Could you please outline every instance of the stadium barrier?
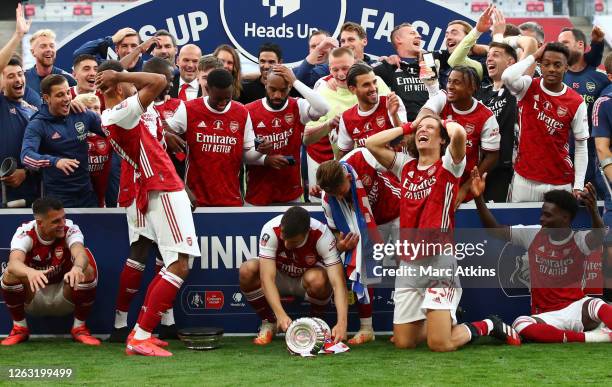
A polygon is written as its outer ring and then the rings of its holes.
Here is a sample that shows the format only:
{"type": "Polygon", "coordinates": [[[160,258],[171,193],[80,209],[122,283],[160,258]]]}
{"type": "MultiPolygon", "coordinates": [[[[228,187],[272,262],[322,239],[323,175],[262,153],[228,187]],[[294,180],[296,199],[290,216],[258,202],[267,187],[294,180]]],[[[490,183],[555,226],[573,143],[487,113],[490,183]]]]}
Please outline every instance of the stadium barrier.
{"type": "MultiPolygon", "coordinates": [[[[174,309],[177,323],[180,327],[195,326],[219,326],[229,333],[251,333],[257,331],[259,320],[238,288],[238,269],[242,261],[256,256],[261,227],[271,218],[284,212],[287,207],[246,207],[242,208],[200,208],[193,215],[203,257],[193,259],[190,275],[179,293],[174,309]]],[[[93,334],[108,334],[113,326],[114,307],[119,277],[129,250],[126,219],[122,209],[69,209],[67,217],[77,224],[84,233],[86,246],[94,253],[98,264],[99,280],[96,302],[88,322],[93,334]]],[[[510,323],[519,314],[529,313],[529,297],[526,289],[504,289],[504,284],[495,288],[465,288],[461,302],[465,319],[475,320],[495,312],[510,323]]],[[[538,224],[541,204],[536,203],[490,205],[501,224],[538,224]]],[[[8,258],[11,237],[18,226],[32,218],[30,210],[3,210],[0,214],[0,260],[3,272],[8,258]]],[[[374,312],[374,328],[379,331],[391,331],[393,310],[392,289],[376,289],[373,302],[374,312]]],[[[34,334],[66,334],[73,318],[68,316],[64,318],[27,318],[34,334]]],[[[474,206],[464,205],[457,213],[456,228],[479,228],[481,224],[474,206]]],[[[153,275],[154,258],[150,256],[143,280],[143,288],[132,304],[129,321],[133,324],[144,296],[144,289],[153,275]]],[[[295,317],[308,315],[308,305],[297,299],[293,304],[286,305],[290,315],[295,317]]],[[[0,305],[0,334],[8,333],[11,327],[10,317],[4,305],[0,305]]],[[[591,223],[586,212],[582,208],[574,224],[578,227],[586,227],[591,223]]],[[[517,253],[503,248],[505,258],[511,262],[505,273],[517,272],[512,263],[517,253]]],[[[358,318],[356,308],[350,307],[349,330],[357,330],[358,318]]],[[[306,206],[316,219],[325,220],[320,206],[306,206]]],[[[336,319],[332,305],[328,312],[328,319],[331,324],[336,319]]],[[[498,259],[503,250],[496,247],[496,252],[491,259],[498,259]]]]}

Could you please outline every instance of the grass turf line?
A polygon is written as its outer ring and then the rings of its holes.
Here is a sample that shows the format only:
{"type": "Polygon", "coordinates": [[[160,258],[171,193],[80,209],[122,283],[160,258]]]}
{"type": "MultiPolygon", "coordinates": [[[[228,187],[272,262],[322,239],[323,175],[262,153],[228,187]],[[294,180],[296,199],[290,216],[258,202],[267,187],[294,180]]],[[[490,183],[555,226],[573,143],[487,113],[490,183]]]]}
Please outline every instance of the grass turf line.
{"type": "Polygon", "coordinates": [[[517,348],[498,344],[483,338],[480,344],[468,346],[456,352],[443,354],[430,353],[424,345],[415,350],[396,351],[385,337],[379,336],[376,342],[352,348],[349,353],[305,358],[291,356],[287,353],[283,338],[277,338],[267,347],[252,346],[250,337],[225,337],[221,348],[211,351],[190,351],[177,341],[172,341],[169,348],[175,356],[166,359],[124,355],[124,345],[103,343],[101,347],[89,347],[62,339],[35,339],[17,346],[0,348],[0,385],[31,385],[32,381],[7,380],[6,367],[13,366],[45,367],[43,366],[73,367],[76,376],[69,380],[50,379],[35,384],[56,385],[212,385],[216,386],[257,385],[353,385],[357,386],[370,385],[398,386],[402,385],[479,384],[496,385],[539,384],[570,385],[585,384],[612,385],[611,344],[529,344],[517,348]]]}

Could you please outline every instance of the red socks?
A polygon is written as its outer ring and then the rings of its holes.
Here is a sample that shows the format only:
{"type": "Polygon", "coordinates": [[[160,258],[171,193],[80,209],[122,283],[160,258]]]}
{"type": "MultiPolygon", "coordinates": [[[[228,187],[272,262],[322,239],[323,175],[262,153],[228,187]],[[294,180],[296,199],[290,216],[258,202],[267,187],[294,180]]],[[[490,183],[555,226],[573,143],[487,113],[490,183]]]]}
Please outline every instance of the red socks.
{"type": "Polygon", "coordinates": [[[130,304],[133,299],[136,295],[140,287],[144,269],[145,269],[145,265],[136,261],[129,259],[128,258],[119,279],[119,290],[116,302],[116,309],[123,312],[128,312],[130,304]]]}
{"type": "Polygon", "coordinates": [[[13,321],[21,321],[25,319],[25,312],[24,308],[25,300],[25,292],[23,284],[11,285],[7,285],[3,282],[1,282],[1,288],[3,297],[10,314],[13,321]]]}
{"type": "Polygon", "coordinates": [[[148,332],[152,332],[160,322],[163,313],[172,306],[177,293],[183,283],[183,279],[163,269],[150,284],[147,293],[146,300],[138,320],[139,327],[148,332]]]}
{"type": "Polygon", "coordinates": [[[260,288],[250,292],[243,292],[248,302],[262,320],[266,320],[269,322],[276,322],[276,317],[268,303],[264,295],[262,288],[260,288]]]}
{"type": "Polygon", "coordinates": [[[93,280],[95,281],[84,283],[80,283],[77,287],[77,289],[72,291],[72,300],[75,306],[74,315],[75,318],[82,321],[86,321],[95,300],[97,285],[97,280],[93,280]]]}
{"type": "Polygon", "coordinates": [[[526,339],[534,342],[545,343],[554,343],[577,342],[585,342],[585,335],[583,332],[565,331],[547,324],[538,323],[529,325],[520,331],[520,335],[526,339]]]}
{"type": "Polygon", "coordinates": [[[371,303],[367,304],[358,303],[358,310],[359,318],[368,318],[372,317],[372,306],[374,294],[374,290],[372,288],[368,288],[368,291],[370,302],[371,303]]]}

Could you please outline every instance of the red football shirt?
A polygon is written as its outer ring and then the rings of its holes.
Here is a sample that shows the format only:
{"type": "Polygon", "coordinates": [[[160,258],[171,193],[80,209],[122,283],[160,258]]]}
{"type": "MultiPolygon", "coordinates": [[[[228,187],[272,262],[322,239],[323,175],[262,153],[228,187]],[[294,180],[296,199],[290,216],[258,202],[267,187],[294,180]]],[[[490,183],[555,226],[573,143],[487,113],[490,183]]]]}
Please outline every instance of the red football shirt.
{"type": "Polygon", "coordinates": [[[520,130],[518,151],[514,167],[516,172],[521,176],[527,179],[547,184],[560,185],[573,183],[575,174],[573,162],[569,154],[569,135],[571,130],[576,140],[585,140],[589,137],[587,117],[587,109],[582,97],[572,89],[564,85],[562,92],[554,93],[544,88],[540,78],[534,78],[529,87],[517,96],[519,109],[519,124],[520,130]]]}
{"type": "Polygon", "coordinates": [[[216,111],[207,104],[208,97],[194,99],[180,105],[173,117],[167,120],[168,126],[179,133],[185,133],[188,149],[186,179],[186,183],[196,198],[197,206],[242,206],[242,200],[239,187],[239,174],[243,158],[243,150],[254,147],[254,136],[251,120],[247,109],[241,104],[232,100],[223,111],[216,111]]]}
{"type": "Polygon", "coordinates": [[[281,237],[280,223],[283,215],[279,215],[267,222],[261,230],[259,245],[259,257],[263,259],[271,259],[276,261],[276,266],[278,270],[292,277],[300,277],[309,269],[318,266],[326,267],[341,263],[336,247],[336,239],[326,225],[315,219],[311,218],[310,229],[305,241],[298,247],[292,250],[287,250],[281,237]]]}
{"type": "Polygon", "coordinates": [[[532,314],[536,314],[563,309],[572,303],[585,297],[583,289],[583,282],[585,278],[585,263],[591,251],[586,242],[587,231],[571,232],[567,239],[563,241],[554,241],[539,227],[512,226],[511,241],[523,247],[528,250],[530,274],[532,314]]]}
{"type": "Polygon", "coordinates": [[[305,99],[289,98],[284,107],[277,111],[272,109],[264,98],[245,105],[252,119],[255,137],[268,140],[273,143],[273,148],[269,155],[281,155],[293,157],[296,164],[279,169],[262,166],[248,165],[246,202],[255,205],[267,205],[273,203],[284,203],[296,200],[304,193],[301,182],[300,153],[305,123],[310,120],[308,114],[309,104],[305,99]]]}
{"type": "Polygon", "coordinates": [[[152,191],[173,192],[182,190],[184,186],[177,174],[171,161],[160,143],[156,139],[159,117],[152,107],[145,109],[141,104],[137,93],[110,109],[105,110],[102,115],[102,126],[116,152],[120,155],[127,164],[124,172],[123,166],[120,184],[121,188],[120,196],[128,186],[134,187],[134,192],[139,210],[145,214],[148,203],[148,193],[152,191]],[[153,126],[152,122],[158,122],[153,126]]]}
{"type": "Polygon", "coordinates": [[[64,274],[71,270],[73,263],[70,248],[73,244],[78,243],[84,244],[84,238],[78,226],[72,223],[72,221],[67,219],[64,227],[65,237],[50,241],[46,241],[41,238],[38,233],[35,220],[29,221],[18,228],[11,241],[11,250],[21,250],[26,254],[25,265],[38,270],[43,270],[52,269],[46,274],[49,284],[62,282],[64,274]]]}

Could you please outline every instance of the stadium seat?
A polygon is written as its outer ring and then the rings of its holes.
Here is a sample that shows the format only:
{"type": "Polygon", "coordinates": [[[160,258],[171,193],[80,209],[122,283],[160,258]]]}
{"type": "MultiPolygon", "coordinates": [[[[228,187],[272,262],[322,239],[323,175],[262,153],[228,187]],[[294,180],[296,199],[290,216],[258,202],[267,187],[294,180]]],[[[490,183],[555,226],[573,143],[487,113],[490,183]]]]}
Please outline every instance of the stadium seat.
{"type": "Polygon", "coordinates": [[[82,15],[83,11],[83,9],[81,5],[75,5],[73,9],[73,15],[78,16],[82,15]]]}
{"type": "Polygon", "coordinates": [[[85,16],[91,16],[92,14],[92,6],[90,5],[84,5],[82,9],[83,12],[81,13],[85,16]]]}
{"type": "Polygon", "coordinates": [[[471,12],[474,13],[480,13],[484,11],[489,5],[490,4],[486,1],[473,1],[471,4],[471,12]]]}
{"type": "Polygon", "coordinates": [[[530,1],[526,3],[526,8],[527,12],[531,12],[540,13],[544,12],[544,2],[542,1],[530,1]]]}

